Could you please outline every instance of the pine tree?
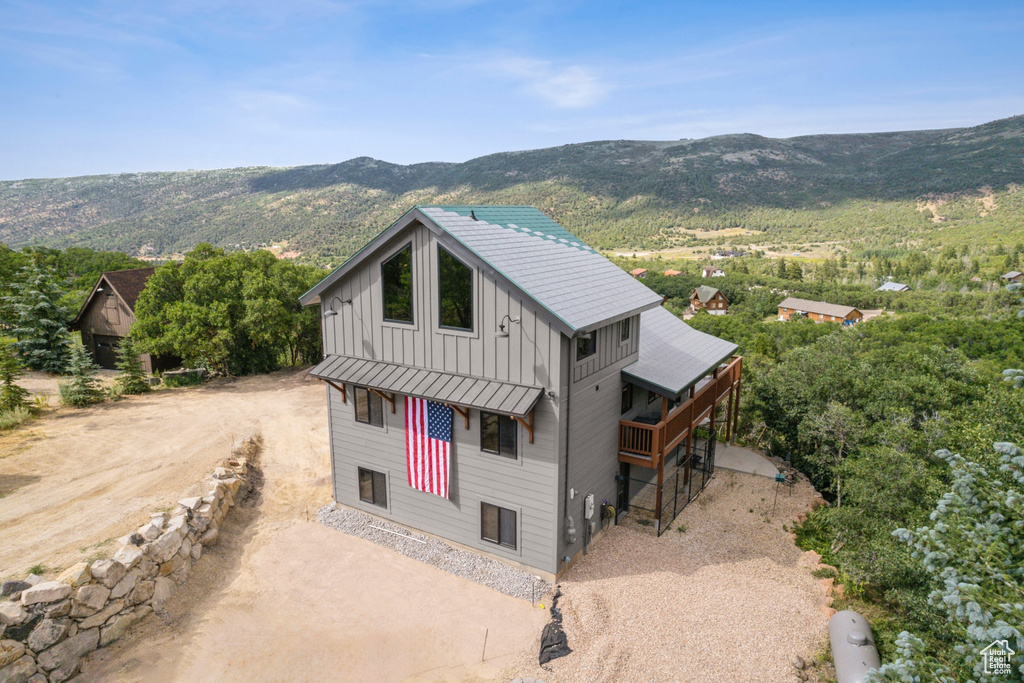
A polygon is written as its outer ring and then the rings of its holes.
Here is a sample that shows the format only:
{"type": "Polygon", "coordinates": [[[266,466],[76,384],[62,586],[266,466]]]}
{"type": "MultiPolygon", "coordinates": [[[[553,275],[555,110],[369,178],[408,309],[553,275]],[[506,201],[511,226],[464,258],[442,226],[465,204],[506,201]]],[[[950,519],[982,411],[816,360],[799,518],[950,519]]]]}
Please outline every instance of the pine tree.
{"type": "Polygon", "coordinates": [[[104,399],[104,394],[97,377],[98,368],[81,342],[72,344],[68,366],[69,375],[68,380],[59,384],[59,390],[62,402],[67,405],[82,406],[100,402],[104,399]]]}
{"type": "Polygon", "coordinates": [[[10,344],[0,345],[0,413],[9,412],[28,407],[28,401],[29,391],[16,384],[16,380],[23,374],[23,367],[17,358],[10,344]]]}
{"type": "Polygon", "coordinates": [[[119,393],[123,395],[142,394],[151,390],[150,385],[147,381],[139,359],[139,352],[137,343],[130,337],[126,337],[121,342],[117,350],[118,360],[117,367],[121,374],[117,378],[116,383],[119,393]]]}
{"type": "Polygon", "coordinates": [[[4,298],[14,311],[14,327],[9,333],[17,339],[13,345],[22,361],[28,368],[59,374],[65,372],[68,361],[68,329],[65,323],[68,316],[67,311],[58,303],[61,295],[59,289],[45,270],[37,266],[27,266],[21,272],[21,276],[13,285],[14,293],[4,298]]]}

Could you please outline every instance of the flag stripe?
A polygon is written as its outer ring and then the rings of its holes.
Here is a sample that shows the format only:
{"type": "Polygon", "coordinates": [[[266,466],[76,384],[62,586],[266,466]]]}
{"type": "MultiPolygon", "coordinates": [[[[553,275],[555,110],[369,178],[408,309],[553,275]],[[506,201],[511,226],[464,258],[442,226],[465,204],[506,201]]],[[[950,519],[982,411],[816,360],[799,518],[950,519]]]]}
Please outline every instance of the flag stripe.
{"type": "Polygon", "coordinates": [[[406,413],[407,476],[410,487],[447,498],[450,490],[450,466],[452,409],[446,405],[406,396],[404,400],[406,413]]]}

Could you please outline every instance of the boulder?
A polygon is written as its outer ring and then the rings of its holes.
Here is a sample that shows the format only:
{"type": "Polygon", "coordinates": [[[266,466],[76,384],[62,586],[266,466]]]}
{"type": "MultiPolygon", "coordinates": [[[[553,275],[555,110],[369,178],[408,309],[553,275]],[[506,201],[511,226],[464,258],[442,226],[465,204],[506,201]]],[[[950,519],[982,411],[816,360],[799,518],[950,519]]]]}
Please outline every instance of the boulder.
{"type": "Polygon", "coordinates": [[[163,576],[167,576],[181,568],[184,564],[184,561],[179,554],[175,556],[160,566],[160,574],[163,576]]]}
{"type": "Polygon", "coordinates": [[[234,474],[229,469],[222,467],[218,467],[213,470],[212,477],[217,480],[225,480],[234,477],[234,474]]]}
{"type": "Polygon", "coordinates": [[[173,592],[174,586],[173,581],[165,577],[157,577],[154,582],[154,588],[152,598],[153,609],[157,610],[162,609],[173,592]]]}
{"type": "Polygon", "coordinates": [[[44,614],[32,611],[28,613],[26,620],[18,625],[8,625],[3,627],[3,639],[12,640],[22,642],[26,641],[31,632],[40,621],[44,618],[44,614]]]}
{"type": "Polygon", "coordinates": [[[50,681],[63,681],[75,675],[79,670],[81,657],[97,648],[99,641],[99,629],[82,630],[76,635],[68,638],[38,655],[38,664],[45,670],[50,672],[50,681]]]}
{"type": "Polygon", "coordinates": [[[192,543],[187,537],[183,542],[181,547],[177,554],[183,558],[187,558],[191,551],[192,543]]]}
{"type": "Polygon", "coordinates": [[[191,570],[191,562],[183,561],[181,566],[176,569],[170,574],[170,578],[176,583],[180,584],[187,580],[191,570]]]}
{"type": "Polygon", "coordinates": [[[43,619],[28,636],[27,643],[29,648],[36,652],[40,652],[59,642],[67,635],[68,625],[65,620],[47,619],[43,619]]]}
{"type": "MultiPolygon", "coordinates": [[[[37,668],[35,660],[30,656],[24,656],[6,667],[0,668],[0,683],[34,683],[35,673],[37,668]]],[[[47,680],[44,676],[41,680],[45,683],[47,680]]]]}
{"type": "Polygon", "coordinates": [[[109,596],[113,599],[118,599],[124,597],[135,588],[139,581],[139,573],[133,570],[126,575],[124,579],[120,582],[111,591],[109,596]]]}
{"type": "Polygon", "coordinates": [[[75,599],[71,614],[74,617],[85,617],[94,614],[105,606],[110,596],[111,590],[102,585],[96,584],[90,584],[85,586],[80,587],[75,595],[75,599]]]}
{"type": "Polygon", "coordinates": [[[206,530],[200,538],[200,544],[205,547],[216,545],[219,533],[216,528],[206,530]]]}
{"type": "Polygon", "coordinates": [[[169,529],[149,545],[147,551],[148,556],[159,565],[166,562],[176,554],[181,545],[182,537],[177,530],[169,529]]]}
{"type": "Polygon", "coordinates": [[[24,580],[27,583],[31,585],[29,586],[34,586],[42,582],[44,580],[39,575],[33,574],[28,574],[24,580]]]}
{"type": "Polygon", "coordinates": [[[80,622],[79,627],[84,630],[92,629],[101,625],[114,615],[121,611],[124,607],[124,601],[120,600],[113,600],[106,607],[96,614],[85,619],[80,622]]]}
{"type": "MultiPolygon", "coordinates": [[[[49,683],[49,681],[45,674],[37,673],[29,678],[27,683],[49,683]]],[[[32,666],[35,666],[34,661],[32,666]]]]}
{"type": "Polygon", "coordinates": [[[152,541],[159,537],[163,531],[163,527],[162,523],[159,525],[152,521],[140,527],[137,533],[146,541],[152,541]]]}
{"type": "Polygon", "coordinates": [[[102,628],[100,636],[100,646],[104,647],[110,643],[115,641],[122,637],[133,625],[144,618],[152,612],[152,608],[147,605],[140,608],[132,612],[115,617],[108,626],[102,628]]]}
{"type": "Polygon", "coordinates": [[[111,559],[104,559],[96,562],[91,565],[90,570],[93,578],[101,583],[108,588],[112,588],[124,578],[127,573],[127,569],[121,562],[111,559]]]}
{"type": "Polygon", "coordinates": [[[182,539],[188,532],[188,516],[183,514],[171,517],[167,524],[166,530],[169,532],[172,531],[176,531],[182,539]]]}
{"type": "Polygon", "coordinates": [[[139,547],[134,545],[125,545],[116,553],[113,559],[121,564],[129,570],[136,566],[142,558],[144,554],[143,550],[139,547]]]}
{"type": "Polygon", "coordinates": [[[0,597],[5,597],[10,596],[16,593],[20,593],[33,585],[25,581],[13,580],[3,581],[0,585],[0,597]]]}
{"type": "Polygon", "coordinates": [[[63,572],[58,576],[57,581],[65,582],[73,588],[77,588],[89,582],[92,578],[88,563],[81,562],[72,566],[63,572]]]}
{"type": "Polygon", "coordinates": [[[140,582],[132,592],[129,601],[130,603],[135,605],[146,602],[151,599],[154,593],[154,581],[149,580],[145,580],[140,582]]]}
{"type": "Polygon", "coordinates": [[[178,501],[178,504],[187,509],[193,510],[197,510],[203,502],[201,497],[190,497],[178,501]]]}
{"type": "Polygon", "coordinates": [[[14,626],[23,623],[28,617],[28,613],[24,608],[21,603],[9,602],[5,601],[0,603],[0,626],[14,626]]]}
{"type": "Polygon", "coordinates": [[[136,568],[142,578],[150,578],[156,574],[158,566],[154,561],[147,557],[143,557],[138,564],[136,568]]]}
{"type": "Polygon", "coordinates": [[[199,543],[195,543],[192,547],[190,554],[193,561],[198,561],[201,557],[203,546],[199,543]]]}
{"type": "Polygon", "coordinates": [[[42,604],[56,602],[66,599],[71,595],[72,591],[71,586],[63,582],[55,581],[48,581],[44,582],[40,582],[23,591],[21,595],[21,600],[22,604],[27,606],[35,604],[42,604]]]}
{"type": "Polygon", "coordinates": [[[13,640],[0,640],[0,667],[4,667],[18,660],[25,654],[26,648],[23,643],[13,640]]]}
{"type": "Polygon", "coordinates": [[[68,599],[47,605],[44,610],[45,616],[49,618],[62,617],[66,616],[70,613],[72,600],[68,599]]]}

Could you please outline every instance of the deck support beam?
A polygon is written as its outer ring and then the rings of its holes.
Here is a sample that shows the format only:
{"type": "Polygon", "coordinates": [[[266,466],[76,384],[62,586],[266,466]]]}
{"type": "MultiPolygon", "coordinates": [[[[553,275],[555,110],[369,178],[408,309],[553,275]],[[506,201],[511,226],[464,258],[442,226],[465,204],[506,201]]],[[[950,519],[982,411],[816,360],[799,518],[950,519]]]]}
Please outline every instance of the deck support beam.
{"type": "Polygon", "coordinates": [[[517,416],[512,416],[513,419],[520,424],[528,431],[529,443],[534,444],[534,409],[531,409],[527,416],[528,420],[517,416]]]}

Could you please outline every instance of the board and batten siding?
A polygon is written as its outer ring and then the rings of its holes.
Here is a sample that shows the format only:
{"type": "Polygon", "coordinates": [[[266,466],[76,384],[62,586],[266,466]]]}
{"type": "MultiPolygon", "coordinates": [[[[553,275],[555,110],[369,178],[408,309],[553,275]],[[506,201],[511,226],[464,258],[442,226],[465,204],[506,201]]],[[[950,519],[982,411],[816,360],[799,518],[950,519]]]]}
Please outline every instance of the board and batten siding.
{"type": "Polygon", "coordinates": [[[392,414],[388,403],[384,402],[384,428],[355,422],[352,394],[346,405],[337,391],[328,388],[332,461],[335,497],[338,502],[509,560],[552,574],[557,573],[556,538],[559,516],[556,509],[558,474],[557,442],[558,436],[557,409],[550,399],[542,397],[535,411],[535,442],[530,445],[524,428],[518,427],[518,459],[480,451],[480,412],[470,410],[470,428],[466,430],[462,417],[456,414],[453,423],[449,499],[410,488],[407,478],[404,399],[396,396],[396,412],[392,414]],[[482,540],[480,506],[483,501],[517,511],[517,546],[515,550],[482,540]],[[387,508],[360,501],[357,475],[359,466],[386,474],[387,508]]]}
{"type": "MultiPolygon", "coordinates": [[[[621,342],[621,322],[616,322],[597,329],[594,333],[596,340],[596,345],[594,354],[580,361],[575,361],[573,367],[573,381],[578,382],[614,364],[620,363],[623,359],[632,357],[634,361],[639,348],[639,333],[638,329],[640,322],[639,315],[630,318],[630,337],[626,340],[621,342]]],[[[573,358],[575,359],[575,342],[572,349],[573,358]]]]}
{"type": "MultiPolygon", "coordinates": [[[[322,310],[334,309],[339,315],[323,318],[324,354],[338,354],[558,390],[563,380],[563,336],[533,303],[461,253],[459,245],[415,223],[390,240],[371,257],[320,295],[322,310]],[[437,256],[439,243],[474,268],[474,330],[470,332],[442,329],[438,323],[437,256]],[[413,324],[384,321],[380,264],[411,242],[412,246],[413,324]],[[497,338],[498,325],[506,314],[521,321],[517,324],[504,323],[509,336],[497,338]]],[[[519,458],[515,460],[480,451],[480,412],[470,410],[470,430],[466,430],[462,416],[454,415],[449,500],[413,489],[407,484],[404,397],[396,395],[396,413],[384,402],[385,428],[355,422],[352,393],[345,405],[337,391],[328,388],[330,442],[335,498],[338,502],[553,575],[558,571],[557,549],[562,517],[558,504],[560,440],[564,431],[557,403],[544,394],[536,406],[534,443],[530,445],[525,428],[518,427],[519,458]],[[481,539],[480,502],[517,511],[517,547],[515,551],[481,539]],[[386,509],[359,501],[357,475],[358,466],[386,473],[388,505],[386,509]]]]}
{"type": "Polygon", "coordinates": [[[80,328],[94,334],[106,336],[125,337],[129,334],[131,327],[134,322],[134,313],[110,289],[110,285],[106,284],[107,292],[96,295],[81,316],[79,324],[80,328]]]}
{"type": "Polygon", "coordinates": [[[326,310],[333,305],[339,315],[324,319],[325,353],[373,359],[430,369],[553,389],[559,383],[558,353],[561,335],[535,308],[533,302],[500,285],[495,276],[479,268],[474,268],[474,331],[466,332],[440,328],[437,299],[437,250],[440,243],[458,256],[457,246],[440,240],[438,236],[420,224],[414,224],[390,240],[375,255],[322,294],[322,307],[326,310]],[[384,321],[381,282],[381,263],[410,242],[412,246],[413,292],[413,324],[384,321]],[[494,334],[506,314],[521,321],[517,324],[505,323],[509,338],[499,338],[494,334]],[[351,299],[351,304],[339,303],[351,299]]]}

